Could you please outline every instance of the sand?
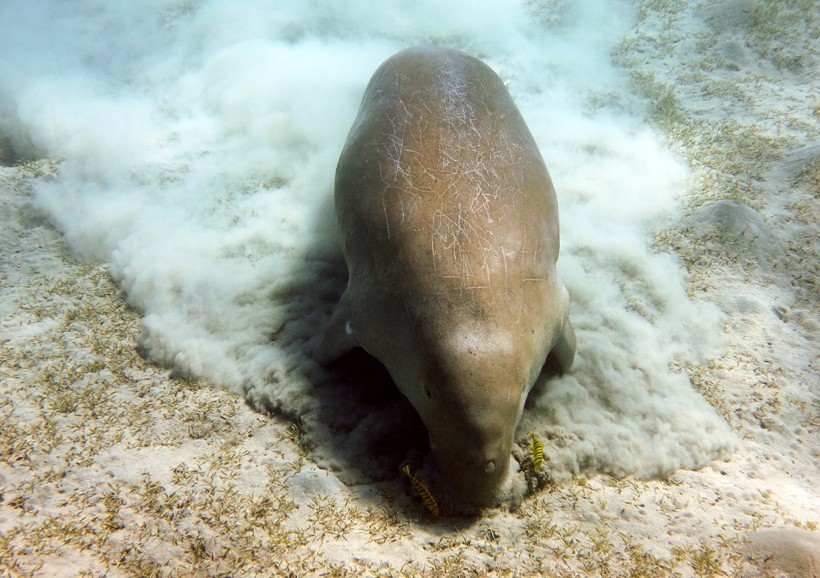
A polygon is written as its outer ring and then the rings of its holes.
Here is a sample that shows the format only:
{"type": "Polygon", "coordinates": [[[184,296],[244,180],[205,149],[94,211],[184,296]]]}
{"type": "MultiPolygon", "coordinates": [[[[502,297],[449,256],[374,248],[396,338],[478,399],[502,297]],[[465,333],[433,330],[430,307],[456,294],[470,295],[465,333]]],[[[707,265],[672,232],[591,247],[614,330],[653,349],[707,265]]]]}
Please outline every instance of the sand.
{"type": "Polygon", "coordinates": [[[661,479],[616,478],[593,472],[537,489],[517,509],[491,509],[476,517],[432,517],[398,474],[382,481],[345,486],[337,473],[319,468],[298,422],[252,410],[241,395],[146,361],[140,354],[141,313],[127,305],[105,264],[78,260],[47,217],[32,205],[33,183],[58,177],[59,160],[3,158],[9,166],[0,168],[0,495],[0,576],[430,576],[818,576],[820,572],[820,390],[818,386],[818,195],[820,184],[816,19],[800,2],[735,1],[708,4],[644,1],[639,22],[612,57],[631,75],[634,89],[651,102],[649,123],[661,128],[674,152],[691,165],[695,175],[675,223],[655,231],[655,250],[672,254],[688,272],[687,290],[693,298],[714,303],[725,313],[726,350],[705,364],[680,364],[695,388],[729,424],[739,441],[731,456],[695,471],[679,470],[661,479]]]}

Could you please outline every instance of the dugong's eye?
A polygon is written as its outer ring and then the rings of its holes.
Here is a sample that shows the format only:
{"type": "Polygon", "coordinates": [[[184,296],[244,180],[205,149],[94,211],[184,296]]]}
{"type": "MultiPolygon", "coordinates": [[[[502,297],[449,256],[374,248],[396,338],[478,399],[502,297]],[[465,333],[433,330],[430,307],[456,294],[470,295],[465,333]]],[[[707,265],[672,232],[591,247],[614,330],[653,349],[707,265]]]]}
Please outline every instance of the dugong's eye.
{"type": "Polygon", "coordinates": [[[424,393],[428,398],[432,398],[432,392],[429,387],[428,385],[425,385],[423,391],[424,389],[424,393]]]}

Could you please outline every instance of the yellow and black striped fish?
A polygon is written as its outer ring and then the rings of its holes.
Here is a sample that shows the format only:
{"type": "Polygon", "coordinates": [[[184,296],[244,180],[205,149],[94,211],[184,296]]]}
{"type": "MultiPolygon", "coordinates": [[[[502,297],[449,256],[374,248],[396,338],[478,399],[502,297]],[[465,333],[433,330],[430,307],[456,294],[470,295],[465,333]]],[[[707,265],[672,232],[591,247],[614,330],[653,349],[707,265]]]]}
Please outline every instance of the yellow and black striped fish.
{"type": "Polygon", "coordinates": [[[537,472],[540,471],[543,464],[544,457],[543,453],[544,447],[543,443],[532,431],[528,435],[532,438],[531,453],[533,469],[537,472]]]}
{"type": "Polygon", "coordinates": [[[405,464],[402,468],[402,472],[407,476],[412,486],[421,497],[424,504],[434,517],[440,516],[440,509],[438,504],[432,494],[423,483],[419,480],[410,472],[410,468],[408,464],[405,464]]]}

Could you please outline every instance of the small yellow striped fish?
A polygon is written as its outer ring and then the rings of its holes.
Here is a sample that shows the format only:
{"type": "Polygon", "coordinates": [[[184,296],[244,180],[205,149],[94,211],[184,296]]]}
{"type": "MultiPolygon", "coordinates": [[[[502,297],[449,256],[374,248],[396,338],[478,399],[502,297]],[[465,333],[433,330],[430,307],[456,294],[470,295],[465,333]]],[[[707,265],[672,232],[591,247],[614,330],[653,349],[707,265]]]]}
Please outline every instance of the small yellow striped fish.
{"type": "Polygon", "coordinates": [[[542,442],[532,431],[528,434],[532,439],[531,453],[532,459],[532,463],[534,471],[540,471],[543,464],[544,457],[543,452],[544,447],[542,442]]]}
{"type": "Polygon", "coordinates": [[[418,493],[421,497],[424,504],[434,517],[440,516],[440,509],[438,504],[432,494],[423,483],[412,474],[411,474],[409,465],[405,464],[402,468],[402,472],[408,477],[412,486],[418,493]]]}

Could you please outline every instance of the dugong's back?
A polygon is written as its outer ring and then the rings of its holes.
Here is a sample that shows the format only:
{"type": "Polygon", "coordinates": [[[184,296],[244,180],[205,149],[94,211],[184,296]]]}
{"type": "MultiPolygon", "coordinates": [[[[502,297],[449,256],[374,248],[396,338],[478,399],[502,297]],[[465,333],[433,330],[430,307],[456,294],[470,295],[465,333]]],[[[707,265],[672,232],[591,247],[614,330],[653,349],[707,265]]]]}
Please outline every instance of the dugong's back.
{"type": "Polygon", "coordinates": [[[425,318],[448,325],[489,316],[512,322],[528,316],[530,323],[546,324],[550,306],[548,284],[553,284],[559,237],[556,197],[548,172],[529,130],[499,77],[482,62],[459,52],[435,49],[412,49],[401,52],[385,62],[372,77],[337,167],[335,200],[351,284],[370,284],[395,295],[425,318]]]}

